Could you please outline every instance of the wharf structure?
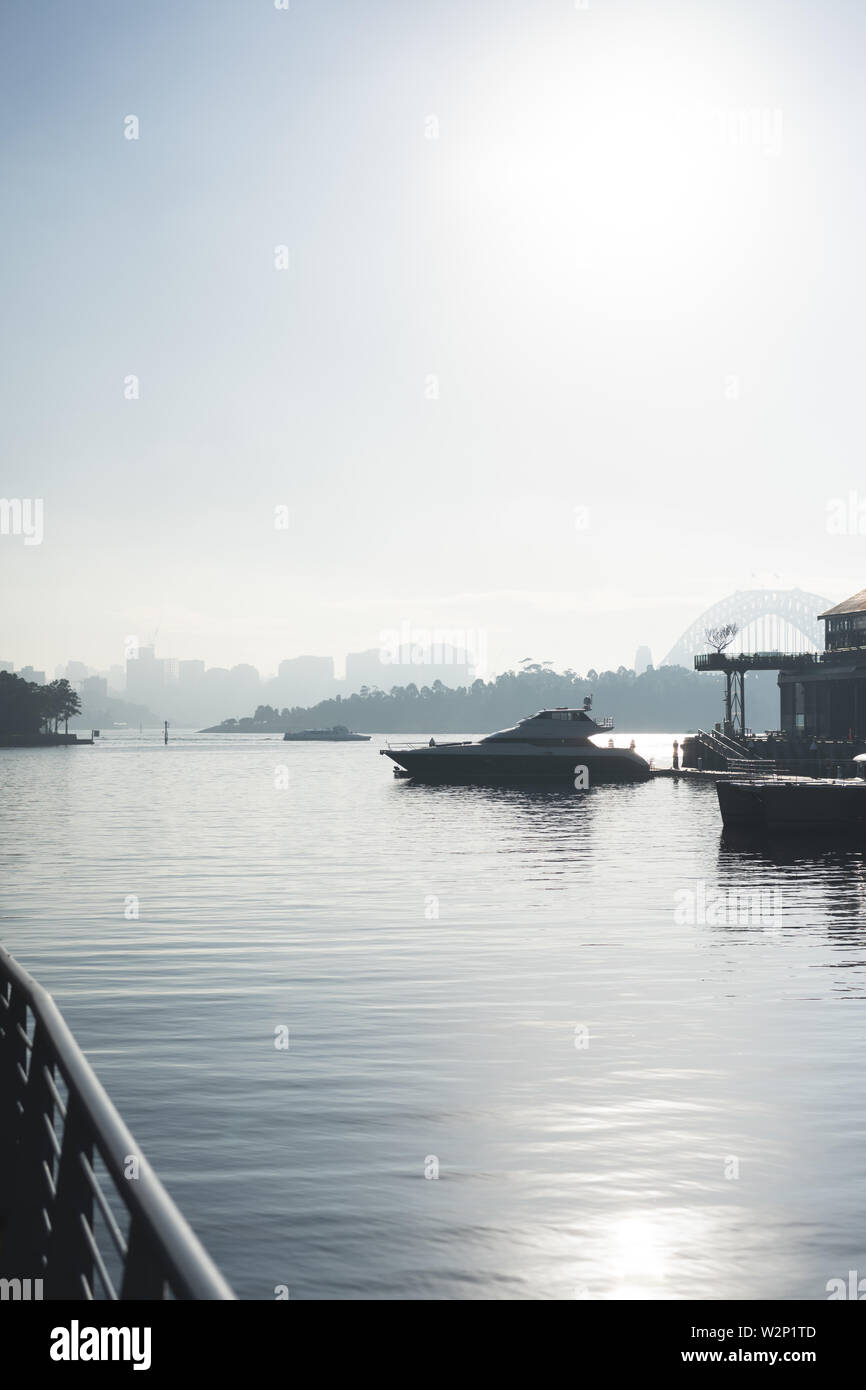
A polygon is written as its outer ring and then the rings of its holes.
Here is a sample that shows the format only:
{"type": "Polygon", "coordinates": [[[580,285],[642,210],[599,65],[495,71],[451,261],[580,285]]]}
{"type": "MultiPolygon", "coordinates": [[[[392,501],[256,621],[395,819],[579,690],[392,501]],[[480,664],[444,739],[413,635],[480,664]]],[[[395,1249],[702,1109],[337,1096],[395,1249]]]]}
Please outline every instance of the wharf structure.
{"type": "Polygon", "coordinates": [[[791,653],[764,650],[751,653],[712,652],[694,657],[696,671],[722,671],[725,675],[724,719],[711,731],[700,730],[683,743],[683,767],[741,771],[749,765],[808,775],[853,775],[852,757],[866,750],[866,588],[817,616],[825,625],[824,652],[791,653]],[[749,672],[777,670],[780,695],[780,728],[758,734],[748,728],[745,704],[745,677],[749,672]]]}

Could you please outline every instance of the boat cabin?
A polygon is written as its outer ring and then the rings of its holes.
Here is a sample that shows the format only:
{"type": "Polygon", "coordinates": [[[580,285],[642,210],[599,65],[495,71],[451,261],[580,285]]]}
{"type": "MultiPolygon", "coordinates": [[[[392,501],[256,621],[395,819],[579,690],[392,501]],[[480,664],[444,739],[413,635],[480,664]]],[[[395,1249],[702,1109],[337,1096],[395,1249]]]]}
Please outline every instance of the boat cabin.
{"type": "Polygon", "coordinates": [[[595,720],[587,709],[563,708],[543,710],[523,719],[514,727],[491,734],[481,741],[485,743],[509,740],[529,742],[584,742],[594,734],[613,729],[613,720],[608,716],[599,721],[595,720]]]}

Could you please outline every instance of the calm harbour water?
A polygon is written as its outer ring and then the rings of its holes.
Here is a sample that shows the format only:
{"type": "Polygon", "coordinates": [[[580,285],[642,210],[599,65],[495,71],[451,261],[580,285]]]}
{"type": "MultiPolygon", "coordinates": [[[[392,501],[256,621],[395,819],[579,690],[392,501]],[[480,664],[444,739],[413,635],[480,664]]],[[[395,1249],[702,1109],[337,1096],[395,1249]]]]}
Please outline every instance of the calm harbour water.
{"type": "MultiPolygon", "coordinates": [[[[274,737],[204,735],[112,732],[91,748],[0,752],[0,939],[56,997],[75,1034],[143,1149],[241,1298],[271,1298],[282,1283],[294,1298],[825,1298],[827,1280],[866,1270],[866,1122],[863,1105],[866,861],[862,850],[736,850],[724,847],[714,787],[667,780],[582,793],[418,786],[396,779],[373,743],[286,745],[274,737]],[[274,1047],[278,1027],[289,1028],[289,1050],[274,1047]],[[756,895],[732,905],[717,890],[756,895]],[[289,768],[286,788],[274,786],[278,766],[289,768]]],[[[638,751],[669,765],[672,736],[636,736],[638,751]]]]}

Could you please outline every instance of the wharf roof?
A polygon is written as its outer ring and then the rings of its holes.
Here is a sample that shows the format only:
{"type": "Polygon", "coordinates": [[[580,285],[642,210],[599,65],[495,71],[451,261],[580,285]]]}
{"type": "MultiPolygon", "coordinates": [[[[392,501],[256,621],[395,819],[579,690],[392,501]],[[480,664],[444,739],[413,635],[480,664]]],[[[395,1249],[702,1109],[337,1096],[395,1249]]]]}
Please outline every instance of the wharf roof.
{"type": "Polygon", "coordinates": [[[864,589],[818,616],[820,620],[829,617],[866,611],[866,589],[864,589]]]}

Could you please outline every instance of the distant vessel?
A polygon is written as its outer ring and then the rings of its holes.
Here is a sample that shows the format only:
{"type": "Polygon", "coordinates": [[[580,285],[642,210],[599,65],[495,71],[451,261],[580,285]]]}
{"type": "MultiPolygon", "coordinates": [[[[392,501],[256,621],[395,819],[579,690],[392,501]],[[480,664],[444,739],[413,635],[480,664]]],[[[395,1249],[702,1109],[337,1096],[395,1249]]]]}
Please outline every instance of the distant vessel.
{"type": "Polygon", "coordinates": [[[284,741],[328,741],[333,742],[356,741],[370,741],[370,736],[350,732],[345,726],[338,725],[328,729],[318,729],[295,732],[284,732],[284,741]]]}
{"type": "Polygon", "coordinates": [[[379,750],[412,777],[427,782],[481,782],[542,779],[566,782],[578,788],[603,784],[645,781],[651,776],[648,762],[630,749],[598,746],[591,742],[591,736],[610,732],[614,724],[608,717],[597,723],[591,715],[589,698],[582,709],[562,708],[541,710],[510,728],[490,735],[478,742],[435,743],[432,738],[427,745],[409,745],[379,750]]]}

